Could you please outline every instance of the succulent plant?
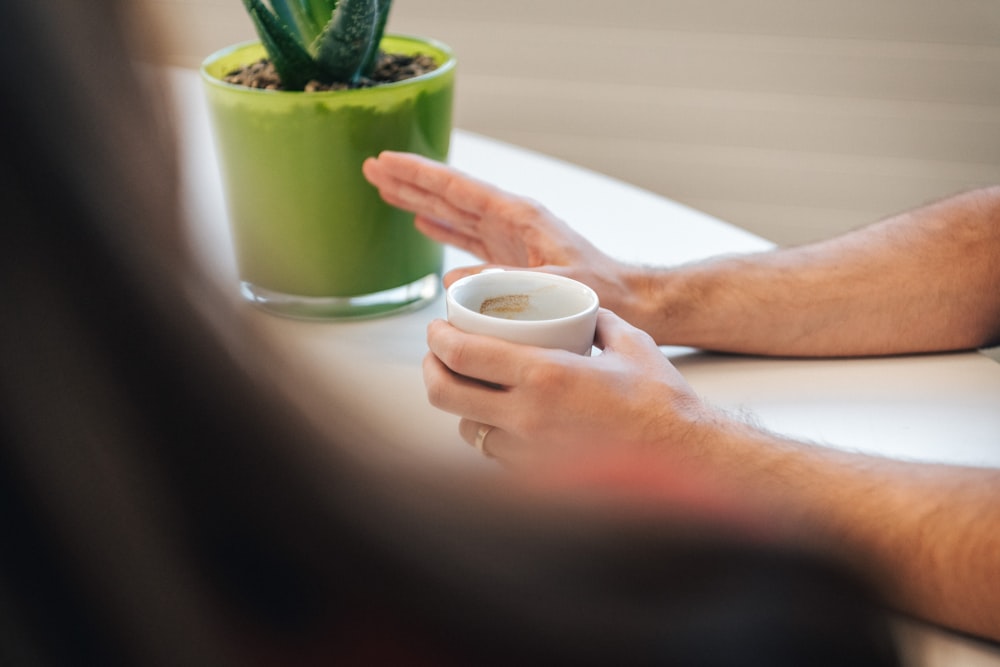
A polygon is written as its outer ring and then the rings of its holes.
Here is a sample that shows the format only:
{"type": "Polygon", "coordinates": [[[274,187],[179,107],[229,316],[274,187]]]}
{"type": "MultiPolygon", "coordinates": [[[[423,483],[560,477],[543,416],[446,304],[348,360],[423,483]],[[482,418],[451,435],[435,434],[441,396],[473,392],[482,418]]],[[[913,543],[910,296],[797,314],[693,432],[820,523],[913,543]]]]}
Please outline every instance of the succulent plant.
{"type": "Polygon", "coordinates": [[[360,78],[370,76],[376,62],[379,48],[392,0],[267,0],[243,0],[263,45],[285,88],[289,90],[301,90],[312,80],[328,83],[356,84],[360,78]]]}

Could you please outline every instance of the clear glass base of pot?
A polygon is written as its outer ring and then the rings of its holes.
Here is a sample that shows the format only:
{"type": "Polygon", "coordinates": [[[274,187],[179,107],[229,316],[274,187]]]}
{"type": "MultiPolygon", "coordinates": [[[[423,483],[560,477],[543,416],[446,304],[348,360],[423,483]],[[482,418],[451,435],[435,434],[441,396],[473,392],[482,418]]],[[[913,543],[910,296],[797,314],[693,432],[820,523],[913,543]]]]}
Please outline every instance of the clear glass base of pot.
{"type": "Polygon", "coordinates": [[[441,290],[440,275],[432,273],[409,284],[376,293],[345,297],[312,297],[281,293],[265,289],[245,281],[240,283],[241,294],[248,301],[272,313],[290,318],[324,320],[345,320],[371,318],[419,309],[437,297],[441,290]]]}

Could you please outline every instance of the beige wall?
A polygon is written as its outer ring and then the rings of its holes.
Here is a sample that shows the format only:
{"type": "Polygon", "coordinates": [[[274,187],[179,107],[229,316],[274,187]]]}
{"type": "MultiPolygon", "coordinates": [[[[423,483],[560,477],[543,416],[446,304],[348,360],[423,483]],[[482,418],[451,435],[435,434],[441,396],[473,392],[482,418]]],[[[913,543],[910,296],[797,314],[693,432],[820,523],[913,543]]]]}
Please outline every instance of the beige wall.
{"type": "MultiPolygon", "coordinates": [[[[418,0],[396,0],[390,30],[436,37],[452,46],[460,58],[456,123],[461,127],[551,154],[634,183],[706,211],[780,243],[798,243],[840,231],[960,190],[1000,181],[1000,0],[615,0],[418,0]]],[[[152,14],[170,37],[164,57],[171,63],[194,66],[204,55],[230,42],[254,36],[239,0],[149,0],[152,14]]]]}

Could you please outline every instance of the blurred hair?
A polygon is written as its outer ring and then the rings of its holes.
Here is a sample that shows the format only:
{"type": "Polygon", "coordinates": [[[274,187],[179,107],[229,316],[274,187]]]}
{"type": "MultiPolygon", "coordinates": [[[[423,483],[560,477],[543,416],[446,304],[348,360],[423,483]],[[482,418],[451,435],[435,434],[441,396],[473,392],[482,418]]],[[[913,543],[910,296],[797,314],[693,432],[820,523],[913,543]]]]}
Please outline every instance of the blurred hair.
{"type": "Polygon", "coordinates": [[[124,0],[9,0],[0,4],[2,115],[0,142],[0,288],[5,312],[0,317],[0,568],[0,661],[5,664],[454,663],[567,662],[578,664],[895,664],[883,616],[861,581],[841,567],[798,549],[748,542],[720,531],[665,519],[518,498],[503,480],[472,485],[450,474],[387,467],[355,454],[365,429],[330,407],[346,435],[335,443],[314,431],[283,396],[267,350],[246,331],[224,297],[214,293],[186,252],[179,219],[175,156],[161,94],[135,67],[124,0]]]}

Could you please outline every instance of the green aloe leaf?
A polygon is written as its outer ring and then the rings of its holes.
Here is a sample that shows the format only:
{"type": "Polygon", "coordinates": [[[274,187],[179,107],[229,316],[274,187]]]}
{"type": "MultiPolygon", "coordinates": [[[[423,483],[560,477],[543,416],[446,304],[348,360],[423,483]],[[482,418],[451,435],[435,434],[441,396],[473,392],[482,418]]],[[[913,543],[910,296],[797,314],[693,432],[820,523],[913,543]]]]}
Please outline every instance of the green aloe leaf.
{"type": "Polygon", "coordinates": [[[364,63],[375,38],[375,28],[379,9],[377,0],[339,0],[331,19],[318,38],[314,48],[317,61],[329,79],[351,83],[356,82],[361,73],[361,67],[364,63]]]}
{"type": "Polygon", "coordinates": [[[308,43],[310,43],[318,37],[324,28],[330,21],[340,0],[297,0],[304,10],[310,13],[311,17],[316,29],[308,43]]]}
{"type": "Polygon", "coordinates": [[[370,77],[374,70],[377,61],[377,57],[387,21],[392,2],[392,0],[377,0],[378,8],[378,15],[373,38],[360,69],[363,76],[370,77]]]}
{"type": "Polygon", "coordinates": [[[311,43],[319,33],[322,26],[325,22],[317,24],[309,11],[304,11],[304,4],[299,0],[271,0],[271,6],[282,22],[296,33],[297,40],[303,45],[311,43]]]}
{"type": "Polygon", "coordinates": [[[286,89],[291,90],[302,90],[309,81],[322,76],[316,63],[305,49],[297,40],[291,29],[285,26],[278,17],[259,0],[243,0],[260,38],[286,89]]]}

